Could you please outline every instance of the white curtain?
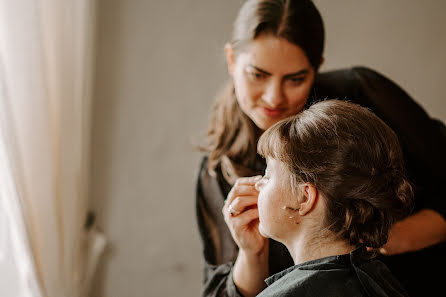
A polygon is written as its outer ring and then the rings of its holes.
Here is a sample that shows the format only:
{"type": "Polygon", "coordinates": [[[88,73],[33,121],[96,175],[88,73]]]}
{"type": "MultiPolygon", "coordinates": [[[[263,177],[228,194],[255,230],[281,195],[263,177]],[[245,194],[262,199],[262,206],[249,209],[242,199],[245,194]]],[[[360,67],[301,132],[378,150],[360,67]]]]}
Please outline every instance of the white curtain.
{"type": "MultiPolygon", "coordinates": [[[[94,45],[95,0],[0,0],[0,214],[2,218],[0,231],[0,253],[9,245],[16,267],[19,296],[30,297],[86,297],[98,258],[104,246],[104,237],[94,229],[86,230],[85,225],[88,203],[90,119],[94,45]]],[[[0,296],[10,296],[7,292],[1,291],[0,296]]]]}

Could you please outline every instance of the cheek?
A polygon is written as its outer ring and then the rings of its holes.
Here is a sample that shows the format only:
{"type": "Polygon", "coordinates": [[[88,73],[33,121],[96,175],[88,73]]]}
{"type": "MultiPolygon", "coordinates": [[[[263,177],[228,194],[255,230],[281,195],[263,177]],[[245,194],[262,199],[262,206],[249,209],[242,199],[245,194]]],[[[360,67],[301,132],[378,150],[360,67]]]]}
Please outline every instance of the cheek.
{"type": "Polygon", "coordinates": [[[235,92],[237,100],[242,108],[245,107],[251,107],[260,96],[262,92],[262,87],[259,85],[255,85],[250,82],[241,71],[237,71],[233,78],[234,80],[235,92]]]}
{"type": "Polygon", "coordinates": [[[289,106],[293,108],[293,112],[299,112],[303,107],[306,103],[309,97],[314,81],[314,77],[311,77],[301,85],[297,87],[291,87],[293,86],[288,87],[285,91],[285,95],[287,99],[289,106]]]}
{"type": "Polygon", "coordinates": [[[265,204],[265,202],[264,191],[261,191],[258,197],[257,205],[258,207],[259,216],[259,220],[262,221],[264,219],[266,212],[267,207],[265,204]]]}
{"type": "Polygon", "coordinates": [[[273,198],[267,190],[264,190],[259,194],[258,203],[259,219],[265,227],[270,225],[272,221],[272,217],[274,217],[274,213],[275,203],[273,198]]]}
{"type": "Polygon", "coordinates": [[[310,91],[311,91],[311,85],[306,85],[298,88],[292,89],[287,92],[286,93],[286,98],[287,96],[289,106],[299,109],[298,111],[305,105],[308,99],[310,91]]]}
{"type": "Polygon", "coordinates": [[[268,222],[276,221],[280,215],[281,201],[278,199],[276,191],[269,191],[269,189],[265,189],[259,194],[258,203],[259,219],[268,222]]]}
{"type": "Polygon", "coordinates": [[[287,230],[287,224],[289,221],[288,217],[282,208],[284,204],[282,200],[278,196],[276,191],[272,191],[275,193],[275,196],[266,195],[269,193],[261,193],[264,195],[259,195],[258,205],[260,226],[260,230],[263,236],[264,236],[278,240],[283,237],[283,233],[287,230]]]}

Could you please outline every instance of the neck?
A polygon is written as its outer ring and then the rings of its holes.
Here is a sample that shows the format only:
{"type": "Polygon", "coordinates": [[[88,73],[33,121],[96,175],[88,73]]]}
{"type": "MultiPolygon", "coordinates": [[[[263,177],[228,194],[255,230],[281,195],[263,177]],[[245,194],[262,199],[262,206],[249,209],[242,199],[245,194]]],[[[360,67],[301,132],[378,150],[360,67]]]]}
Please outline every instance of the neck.
{"type": "Polygon", "coordinates": [[[340,255],[349,253],[355,249],[355,246],[350,245],[348,241],[335,239],[334,236],[321,236],[321,232],[314,232],[311,234],[317,234],[317,236],[309,236],[304,234],[287,243],[286,245],[294,261],[295,265],[312,260],[318,259],[330,256],[340,255]]]}

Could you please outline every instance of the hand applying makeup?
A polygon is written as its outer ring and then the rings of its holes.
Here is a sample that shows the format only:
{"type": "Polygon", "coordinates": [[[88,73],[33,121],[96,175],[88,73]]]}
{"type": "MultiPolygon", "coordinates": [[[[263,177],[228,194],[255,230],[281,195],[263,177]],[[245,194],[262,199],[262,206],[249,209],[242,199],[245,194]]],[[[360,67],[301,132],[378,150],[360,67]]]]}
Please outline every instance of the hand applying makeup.
{"type": "Polygon", "coordinates": [[[224,218],[234,240],[239,248],[239,253],[236,261],[234,265],[233,276],[234,282],[240,292],[245,296],[256,296],[265,286],[264,279],[269,275],[268,262],[268,239],[263,237],[260,233],[258,228],[259,224],[258,216],[257,201],[259,192],[255,188],[256,182],[260,180],[262,176],[253,176],[255,177],[240,178],[237,180],[228,195],[224,206],[222,210],[224,218]]]}

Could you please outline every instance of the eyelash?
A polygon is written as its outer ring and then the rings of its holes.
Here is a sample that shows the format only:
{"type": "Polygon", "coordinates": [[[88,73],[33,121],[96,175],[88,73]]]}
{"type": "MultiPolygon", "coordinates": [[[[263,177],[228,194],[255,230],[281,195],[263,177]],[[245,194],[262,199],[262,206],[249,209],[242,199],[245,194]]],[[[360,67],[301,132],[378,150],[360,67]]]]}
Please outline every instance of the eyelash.
{"type": "Polygon", "coordinates": [[[289,81],[293,84],[298,85],[304,82],[305,78],[303,77],[292,77],[294,78],[289,78],[289,81]]]}
{"type": "MultiPolygon", "coordinates": [[[[264,74],[255,72],[250,72],[248,73],[251,79],[255,81],[261,81],[266,77],[264,74]]],[[[292,78],[288,78],[288,81],[294,85],[299,85],[304,82],[305,78],[303,77],[290,77],[292,78]]]]}
{"type": "Polygon", "coordinates": [[[265,75],[261,73],[253,72],[249,72],[249,77],[250,75],[251,79],[258,81],[263,80],[265,77],[265,75]]]}

